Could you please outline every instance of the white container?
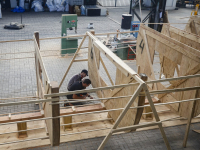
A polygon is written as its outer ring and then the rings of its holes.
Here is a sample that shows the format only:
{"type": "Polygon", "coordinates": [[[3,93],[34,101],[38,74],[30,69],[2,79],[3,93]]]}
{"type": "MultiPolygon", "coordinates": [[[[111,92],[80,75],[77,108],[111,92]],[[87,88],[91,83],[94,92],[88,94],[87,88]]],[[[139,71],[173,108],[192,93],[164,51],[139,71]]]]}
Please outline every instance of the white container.
{"type": "Polygon", "coordinates": [[[98,9],[99,7],[101,10],[101,16],[106,16],[107,14],[107,8],[99,6],[100,5],[96,5],[98,9]]]}
{"type": "Polygon", "coordinates": [[[10,0],[10,2],[11,8],[15,8],[17,5],[17,1],[15,0],[10,0]]]}
{"type": "Polygon", "coordinates": [[[174,10],[176,7],[176,1],[178,0],[167,0],[166,4],[166,8],[164,9],[169,10],[174,10]]]}

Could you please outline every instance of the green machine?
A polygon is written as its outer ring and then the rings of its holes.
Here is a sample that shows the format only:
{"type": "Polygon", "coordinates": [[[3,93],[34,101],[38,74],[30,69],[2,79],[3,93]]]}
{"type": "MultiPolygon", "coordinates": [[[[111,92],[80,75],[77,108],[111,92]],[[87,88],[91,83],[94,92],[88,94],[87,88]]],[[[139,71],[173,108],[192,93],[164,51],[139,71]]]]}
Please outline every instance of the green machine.
{"type": "MultiPolygon", "coordinates": [[[[72,29],[75,28],[75,33],[77,33],[77,14],[63,14],[62,17],[62,23],[61,36],[67,36],[67,31],[68,29],[72,29]]],[[[62,38],[61,41],[61,49],[69,49],[67,50],[63,50],[61,51],[61,55],[69,53],[75,53],[77,49],[78,45],[78,39],[76,38],[62,38]],[[71,48],[73,49],[70,49],[71,48]]]]}

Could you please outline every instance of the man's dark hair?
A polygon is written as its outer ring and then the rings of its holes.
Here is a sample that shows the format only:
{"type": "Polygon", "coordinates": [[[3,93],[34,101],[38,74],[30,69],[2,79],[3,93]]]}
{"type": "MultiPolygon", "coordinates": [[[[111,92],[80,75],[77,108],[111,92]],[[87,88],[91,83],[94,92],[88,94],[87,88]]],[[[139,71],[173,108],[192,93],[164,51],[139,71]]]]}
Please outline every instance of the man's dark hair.
{"type": "Polygon", "coordinates": [[[91,84],[91,80],[89,79],[84,79],[83,83],[87,84],[87,85],[91,84]]]}
{"type": "Polygon", "coordinates": [[[81,73],[85,73],[88,77],[88,71],[85,69],[84,68],[81,72],[81,73]]]}

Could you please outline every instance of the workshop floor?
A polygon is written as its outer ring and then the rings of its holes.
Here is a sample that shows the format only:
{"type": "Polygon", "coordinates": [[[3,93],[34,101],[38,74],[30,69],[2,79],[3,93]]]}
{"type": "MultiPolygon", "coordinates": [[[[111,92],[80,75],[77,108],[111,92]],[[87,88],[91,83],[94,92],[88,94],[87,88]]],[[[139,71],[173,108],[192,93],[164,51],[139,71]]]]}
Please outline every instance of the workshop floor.
{"type": "MultiPolygon", "coordinates": [[[[2,55],[2,54],[6,53],[29,52],[34,51],[33,42],[31,41],[26,41],[24,42],[0,43],[0,98],[5,98],[29,96],[35,95],[36,88],[35,67],[34,57],[33,53],[10,54],[2,55]],[[15,59],[17,58],[25,58],[23,59],[15,59]]],[[[20,14],[7,11],[2,12],[3,17],[0,21],[0,41],[9,40],[32,39],[34,31],[39,31],[40,35],[40,38],[53,37],[57,37],[61,36],[61,18],[62,12],[42,12],[38,13],[32,12],[27,12],[20,14]],[[6,30],[2,27],[11,22],[21,22],[21,15],[22,17],[22,22],[26,25],[24,29],[20,30],[6,30]]],[[[157,129],[154,130],[144,131],[119,135],[114,136],[107,145],[107,149],[157,149],[166,148],[157,129]]],[[[105,17],[86,17],[84,16],[78,17],[78,34],[83,34],[88,31],[87,26],[90,23],[94,23],[95,31],[96,33],[109,32],[114,32],[121,27],[119,24],[109,19],[109,17],[120,23],[121,21],[121,14],[127,13],[129,10],[129,6],[123,7],[108,7],[109,12],[109,16],[105,17]]],[[[60,82],[66,70],[71,59],[71,56],[65,59],[57,57],[44,57],[44,61],[50,80],[60,82]]],[[[165,128],[166,133],[173,149],[182,149],[182,143],[185,126],[181,126],[165,128]]],[[[56,149],[83,149],[87,150],[92,149],[96,149],[102,140],[104,138],[94,138],[96,139],[79,141],[61,144],[61,146],[56,149]]],[[[179,19],[181,18],[190,16],[192,9],[190,8],[180,8],[182,9],[169,11],[169,21],[172,23],[187,23],[189,18],[179,19]]],[[[27,104],[16,106],[0,107],[0,114],[35,110],[39,109],[37,105],[33,104],[27,104]]],[[[60,40],[51,40],[46,41],[41,41],[41,50],[55,50],[60,49],[60,40]]],[[[66,91],[68,80],[74,74],[79,73],[82,68],[87,68],[86,62],[79,65],[74,65],[66,79],[60,91],[66,91]]],[[[188,149],[200,149],[199,135],[191,131],[189,136],[188,149]]],[[[185,24],[172,24],[173,26],[184,29],[185,24]]],[[[106,68],[114,70],[114,66],[105,59],[108,63],[106,68]]],[[[131,62],[126,63],[136,71],[135,63],[131,62]]],[[[143,10],[143,17],[148,14],[149,10],[143,10]]],[[[52,54],[51,52],[43,52],[43,56],[46,56],[52,54]]],[[[199,129],[199,123],[193,125],[194,129],[199,129]]],[[[113,71],[111,75],[112,79],[115,80],[115,71],[113,71]]],[[[74,34],[74,31],[69,31],[69,34],[74,34]]],[[[101,71],[101,75],[104,76],[105,72],[101,71]]],[[[50,147],[45,147],[41,149],[50,149],[50,147]]],[[[106,81],[109,85],[109,80],[105,78],[106,81]]],[[[55,54],[59,54],[59,51],[55,51],[55,54]]],[[[78,57],[85,57],[84,54],[78,57]]],[[[18,101],[17,98],[11,101],[18,101]]],[[[85,47],[87,44],[87,40],[84,45],[85,47]]],[[[5,102],[5,100],[1,100],[1,102],[5,102]]]]}
{"type": "MultiPolygon", "coordinates": [[[[112,136],[107,143],[104,148],[104,150],[167,150],[166,146],[160,133],[159,129],[152,129],[154,130],[150,130],[134,132],[126,133],[112,136]]],[[[177,126],[164,128],[165,132],[170,144],[172,150],[199,150],[200,148],[200,138],[199,134],[191,130],[189,134],[187,145],[186,149],[182,147],[185,130],[186,126],[184,125],[180,125],[182,126],[177,126]]],[[[100,137],[96,138],[88,139],[76,141],[64,143],[61,143],[60,146],[54,147],[49,146],[34,148],[30,148],[30,150],[83,150],[97,150],[97,149],[103,140],[104,137],[100,137]]],[[[196,124],[192,124],[191,129],[200,129],[200,123],[194,123],[196,124]]]]}

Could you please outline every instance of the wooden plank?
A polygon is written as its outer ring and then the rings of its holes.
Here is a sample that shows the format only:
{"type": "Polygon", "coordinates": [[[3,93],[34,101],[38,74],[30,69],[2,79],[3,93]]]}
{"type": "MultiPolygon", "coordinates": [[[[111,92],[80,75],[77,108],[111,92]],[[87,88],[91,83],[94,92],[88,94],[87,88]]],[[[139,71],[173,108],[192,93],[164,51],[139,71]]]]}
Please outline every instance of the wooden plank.
{"type": "MultiPolygon", "coordinates": [[[[122,99],[118,99],[117,101],[114,99],[107,100],[104,104],[106,108],[107,109],[124,108],[129,101],[130,98],[120,98],[122,99]]],[[[111,97],[127,95],[132,95],[136,89],[138,87],[134,86],[129,86],[131,87],[119,88],[115,89],[110,93],[111,95],[111,97]]],[[[135,115],[137,111],[136,109],[130,109],[128,111],[119,125],[119,127],[132,125],[134,124],[135,116],[135,115]]],[[[137,82],[132,78],[128,77],[127,77],[118,69],[117,68],[116,75],[116,82],[115,84],[133,83],[137,82]]],[[[120,109],[119,111],[111,112],[108,113],[113,120],[116,121],[119,116],[120,115],[122,111],[120,109]]],[[[138,98],[137,97],[135,101],[132,105],[132,107],[137,106],[138,102],[138,98]]]]}
{"type": "Polygon", "coordinates": [[[34,41],[35,52],[39,61],[42,71],[43,75],[44,73],[44,79],[45,77],[48,82],[49,80],[46,69],[43,62],[41,54],[39,50],[39,45],[38,47],[37,42],[35,38],[34,41]]]}
{"type": "MultiPolygon", "coordinates": [[[[101,59],[97,57],[100,57],[100,54],[95,55],[97,54],[95,53],[99,51],[98,50],[93,44],[93,40],[89,37],[88,46],[88,71],[89,77],[91,81],[92,87],[95,88],[101,87],[101,81],[99,71],[98,62],[96,61],[100,61],[100,60],[101,59]],[[96,59],[100,59],[98,60],[96,59]]],[[[104,93],[103,92],[105,91],[98,91],[96,92],[98,96],[98,97],[102,98],[104,97],[104,93]]],[[[94,31],[93,34],[95,34],[94,31]]]]}
{"type": "MultiPolygon", "coordinates": [[[[49,119],[44,121],[46,121],[47,129],[49,134],[49,138],[50,140],[51,146],[58,146],[60,143],[60,118],[55,118],[57,119],[49,119]]],[[[60,105],[58,104],[50,105],[50,103],[55,103],[59,102],[59,97],[51,97],[54,98],[58,98],[58,101],[46,102],[46,104],[44,108],[44,116],[47,117],[53,117],[60,116],[60,105]]],[[[59,93],[59,87],[57,82],[51,82],[50,87],[50,89],[49,94],[54,93],[59,93]]]]}
{"type": "Polygon", "coordinates": [[[79,62],[84,61],[88,61],[88,59],[76,59],[78,60],[74,60],[74,62],[79,62]]]}
{"type": "MultiPolygon", "coordinates": [[[[9,116],[4,116],[0,117],[0,123],[5,123],[18,121],[22,121],[34,119],[44,118],[44,115],[40,112],[37,112],[33,113],[29,113],[14,115],[13,114],[10,120],[9,116]]],[[[67,109],[60,109],[60,116],[64,115],[80,113],[93,111],[104,110],[106,109],[99,104],[95,104],[93,105],[81,107],[77,107],[75,112],[71,108],[67,109]]]]}
{"type": "Polygon", "coordinates": [[[4,123],[11,122],[20,121],[32,119],[37,119],[42,118],[45,116],[43,115],[39,112],[36,112],[34,113],[20,114],[16,115],[12,115],[11,119],[10,120],[8,116],[6,116],[0,117],[0,123],[4,123]]]}

